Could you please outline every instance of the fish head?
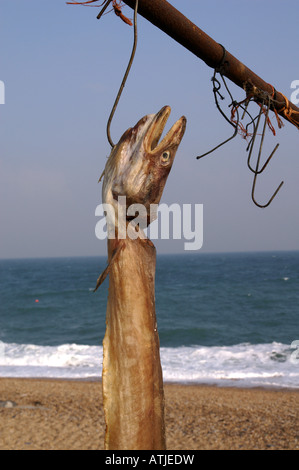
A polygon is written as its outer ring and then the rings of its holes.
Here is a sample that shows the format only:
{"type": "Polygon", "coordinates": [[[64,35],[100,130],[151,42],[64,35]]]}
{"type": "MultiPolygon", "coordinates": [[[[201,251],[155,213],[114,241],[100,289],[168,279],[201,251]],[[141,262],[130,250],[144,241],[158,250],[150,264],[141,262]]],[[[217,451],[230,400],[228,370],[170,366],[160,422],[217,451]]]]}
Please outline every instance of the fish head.
{"type": "Polygon", "coordinates": [[[134,204],[140,204],[145,207],[147,215],[147,226],[150,220],[151,205],[158,205],[159,203],[179,145],[183,137],[186,126],[186,119],[183,115],[171,128],[161,141],[160,140],[171,111],[170,106],[165,106],[156,114],[145,115],[136,125],[125,132],[118,143],[112,150],[104,171],[103,193],[103,202],[112,205],[116,214],[119,210],[119,199],[123,200],[126,210],[134,204]]]}

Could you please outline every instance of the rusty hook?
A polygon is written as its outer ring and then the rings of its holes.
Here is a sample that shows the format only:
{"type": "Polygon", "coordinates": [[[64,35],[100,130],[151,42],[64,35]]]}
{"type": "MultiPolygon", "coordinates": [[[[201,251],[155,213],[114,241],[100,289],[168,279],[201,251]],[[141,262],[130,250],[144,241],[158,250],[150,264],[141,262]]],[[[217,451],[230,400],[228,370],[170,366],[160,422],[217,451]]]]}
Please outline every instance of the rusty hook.
{"type": "MultiPolygon", "coordinates": [[[[215,69],[214,74],[211,80],[213,83],[213,90],[215,102],[217,108],[221,114],[230,125],[234,128],[234,132],[229,138],[222,142],[212,149],[205,153],[195,158],[200,159],[213,152],[234,138],[235,138],[238,132],[238,127],[239,117],[238,110],[237,113],[238,119],[236,124],[229,119],[225,114],[221,108],[219,104],[218,95],[222,101],[226,98],[220,93],[221,85],[220,81],[216,77],[216,73],[220,73],[222,80],[227,91],[231,99],[231,103],[235,103],[234,102],[232,95],[229,89],[221,72],[219,72],[219,69],[215,69]]],[[[225,57],[225,51],[224,53],[224,59],[225,57]]]]}
{"type": "MultiPolygon", "coordinates": [[[[257,122],[258,123],[254,124],[254,120],[252,120],[252,123],[254,127],[253,135],[251,140],[247,148],[247,151],[250,147],[247,163],[247,164],[250,170],[255,174],[261,174],[265,169],[269,163],[279,146],[279,144],[277,144],[272,152],[261,169],[257,171],[258,170],[252,168],[250,163],[252,155],[254,145],[256,138],[261,116],[263,112],[263,110],[264,102],[262,102],[259,114],[257,118],[257,122]]],[[[269,111],[269,105],[266,112],[264,125],[260,144],[258,156],[258,160],[260,161],[261,154],[265,135],[266,127],[269,111]]]]}
{"type": "Polygon", "coordinates": [[[254,173],[254,177],[251,196],[253,201],[255,205],[261,208],[265,208],[269,206],[281,188],[284,183],[283,180],[267,203],[263,205],[258,203],[255,198],[255,192],[257,176],[263,172],[269,163],[277,149],[280,144],[277,144],[265,163],[261,169],[259,169],[262,150],[268,117],[270,105],[270,99],[268,99],[267,112],[266,110],[265,118],[261,140],[255,171],[251,166],[250,161],[254,144],[261,116],[263,110],[264,102],[262,102],[260,112],[258,116],[258,121],[254,128],[254,133],[250,145],[251,145],[250,152],[248,158],[248,166],[253,173],[254,173]]]}

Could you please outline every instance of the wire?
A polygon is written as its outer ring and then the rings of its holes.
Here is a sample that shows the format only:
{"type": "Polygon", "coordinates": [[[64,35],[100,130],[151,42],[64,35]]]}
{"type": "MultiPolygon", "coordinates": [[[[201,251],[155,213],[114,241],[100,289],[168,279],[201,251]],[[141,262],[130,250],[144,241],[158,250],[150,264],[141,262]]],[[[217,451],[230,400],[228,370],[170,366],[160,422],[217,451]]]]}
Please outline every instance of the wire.
{"type": "Polygon", "coordinates": [[[127,68],[125,73],[119,90],[116,98],[111,112],[107,124],[107,137],[112,149],[115,145],[112,139],[110,130],[112,121],[120,99],[122,93],[126,83],[135,55],[137,47],[138,34],[137,27],[137,18],[138,4],[139,0],[136,0],[134,12],[134,39],[133,46],[131,54],[127,68]]]}

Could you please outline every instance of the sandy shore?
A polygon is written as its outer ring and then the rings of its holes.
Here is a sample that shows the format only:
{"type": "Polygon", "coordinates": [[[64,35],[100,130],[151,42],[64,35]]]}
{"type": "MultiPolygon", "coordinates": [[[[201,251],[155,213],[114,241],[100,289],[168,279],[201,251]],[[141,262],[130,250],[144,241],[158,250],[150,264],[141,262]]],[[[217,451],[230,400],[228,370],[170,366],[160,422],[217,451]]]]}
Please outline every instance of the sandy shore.
{"type": "MultiPolygon", "coordinates": [[[[295,391],[287,391],[223,388],[201,386],[165,385],[167,446],[171,450],[232,449],[299,449],[299,393],[295,391]]],[[[39,450],[103,449],[104,429],[105,431],[102,403],[101,386],[99,382],[60,381],[54,380],[0,379],[0,450],[10,449],[15,450],[24,449],[39,450]]]]}

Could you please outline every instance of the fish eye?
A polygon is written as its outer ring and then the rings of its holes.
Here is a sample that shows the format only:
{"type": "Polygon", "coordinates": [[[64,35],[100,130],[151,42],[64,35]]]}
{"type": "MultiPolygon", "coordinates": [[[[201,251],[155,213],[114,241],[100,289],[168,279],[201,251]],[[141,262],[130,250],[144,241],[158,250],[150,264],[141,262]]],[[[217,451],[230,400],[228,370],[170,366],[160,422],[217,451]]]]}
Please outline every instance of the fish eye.
{"type": "Polygon", "coordinates": [[[168,151],[164,151],[161,157],[162,162],[165,163],[169,161],[170,159],[170,152],[168,151]]]}

